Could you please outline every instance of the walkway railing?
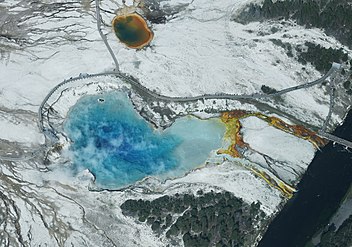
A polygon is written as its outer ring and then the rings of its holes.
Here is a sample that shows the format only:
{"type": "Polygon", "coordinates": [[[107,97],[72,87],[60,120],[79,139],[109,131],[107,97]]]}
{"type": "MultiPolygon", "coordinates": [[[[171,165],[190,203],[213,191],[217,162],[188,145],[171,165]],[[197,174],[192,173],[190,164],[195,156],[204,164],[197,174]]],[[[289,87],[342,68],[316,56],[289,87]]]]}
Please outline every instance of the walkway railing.
{"type": "MultiPolygon", "coordinates": [[[[311,87],[323,83],[326,79],[335,75],[341,68],[341,64],[333,63],[329,71],[322,77],[314,81],[291,87],[267,94],[263,93],[247,94],[240,95],[219,93],[220,94],[207,94],[190,97],[172,97],[159,94],[150,90],[142,85],[134,78],[119,72],[119,65],[115,55],[110,46],[105,36],[101,30],[101,21],[99,0],[95,0],[96,5],[97,25],[98,31],[116,66],[115,71],[95,74],[81,74],[77,77],[71,78],[60,83],[52,89],[44,99],[40,106],[38,111],[39,125],[40,130],[45,133],[46,131],[43,121],[43,116],[48,113],[51,104],[47,104],[48,99],[58,90],[63,86],[69,83],[75,82],[87,78],[92,78],[101,76],[112,75],[120,79],[124,82],[129,84],[136,89],[141,91],[155,100],[158,100],[174,102],[186,102],[202,100],[227,99],[228,100],[255,99],[262,99],[280,96],[293,91],[311,87]]],[[[351,142],[346,141],[325,132],[333,110],[334,100],[334,94],[335,86],[332,78],[330,81],[330,101],[329,112],[323,124],[321,131],[319,131],[319,135],[324,138],[334,141],[348,147],[352,148],[351,142]]]]}

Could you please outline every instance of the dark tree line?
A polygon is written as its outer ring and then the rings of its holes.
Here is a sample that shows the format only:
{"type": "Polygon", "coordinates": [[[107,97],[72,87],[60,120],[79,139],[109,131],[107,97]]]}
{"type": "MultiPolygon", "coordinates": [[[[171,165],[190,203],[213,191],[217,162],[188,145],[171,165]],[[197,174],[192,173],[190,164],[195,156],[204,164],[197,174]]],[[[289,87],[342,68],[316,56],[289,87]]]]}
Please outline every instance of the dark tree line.
{"type": "Polygon", "coordinates": [[[182,237],[185,247],[232,246],[243,246],[256,236],[260,229],[252,227],[256,224],[264,219],[265,215],[260,209],[260,203],[255,203],[249,205],[229,192],[217,193],[213,192],[205,193],[198,191],[196,196],[188,194],[171,196],[163,196],[152,201],[144,200],[127,200],[120,206],[124,215],[134,217],[140,222],[144,222],[148,224],[156,234],[166,234],[166,237],[173,239],[176,237],[182,237]]]}
{"type": "Polygon", "coordinates": [[[336,227],[333,225],[325,232],[322,234],[321,241],[319,245],[319,246],[324,247],[348,247],[352,246],[352,214],[336,231],[336,227]]]}
{"type": "Polygon", "coordinates": [[[325,29],[327,34],[335,37],[343,43],[352,48],[352,20],[351,16],[352,10],[352,5],[350,0],[290,0],[280,1],[264,0],[263,5],[261,6],[257,4],[250,4],[247,9],[236,18],[236,21],[247,23],[248,22],[269,19],[289,19],[296,20],[298,24],[307,26],[308,27],[316,27],[325,29]]]}

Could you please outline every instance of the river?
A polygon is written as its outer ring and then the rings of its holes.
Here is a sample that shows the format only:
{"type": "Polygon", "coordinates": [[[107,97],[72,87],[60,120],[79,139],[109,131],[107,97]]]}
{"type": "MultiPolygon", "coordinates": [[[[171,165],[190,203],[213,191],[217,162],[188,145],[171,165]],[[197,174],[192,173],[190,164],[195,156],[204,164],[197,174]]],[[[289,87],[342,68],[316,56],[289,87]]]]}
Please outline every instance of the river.
{"type": "MultiPolygon", "coordinates": [[[[272,222],[260,243],[258,247],[303,247],[312,237],[315,232],[320,228],[328,224],[330,218],[338,208],[341,201],[351,185],[352,177],[352,154],[347,151],[341,145],[335,145],[331,142],[321,150],[317,152],[313,160],[298,186],[299,192],[285,205],[283,209],[272,222]]],[[[343,125],[338,127],[333,134],[348,140],[352,140],[352,111],[350,111],[343,125]]]]}

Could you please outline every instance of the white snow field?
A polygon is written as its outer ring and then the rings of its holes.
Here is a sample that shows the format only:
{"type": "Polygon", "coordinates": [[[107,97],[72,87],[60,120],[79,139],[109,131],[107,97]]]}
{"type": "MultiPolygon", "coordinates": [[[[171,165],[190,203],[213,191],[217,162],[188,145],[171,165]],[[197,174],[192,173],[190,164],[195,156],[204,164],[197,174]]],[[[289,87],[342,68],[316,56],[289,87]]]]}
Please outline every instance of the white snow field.
{"type": "MultiPolygon", "coordinates": [[[[188,193],[199,189],[228,191],[248,203],[259,201],[264,212],[271,218],[287,200],[280,192],[246,168],[247,163],[266,169],[262,154],[268,156],[277,162],[274,168],[279,178],[290,184],[296,184],[314,156],[316,149],[308,142],[276,129],[253,117],[242,120],[244,139],[256,153],[247,152],[243,159],[226,160],[214,154],[209,159],[209,164],[189,172],[184,176],[164,181],[149,177],[122,191],[94,191],[94,177],[87,169],[75,176],[70,168],[70,161],[63,159],[56,151],[49,154],[52,163],[48,164],[44,151],[50,148],[39,128],[37,112],[40,104],[50,90],[65,79],[77,76],[81,73],[97,73],[114,70],[114,64],[96,28],[95,8],[94,1],[27,1],[8,0],[0,2],[0,219],[0,246],[167,246],[170,242],[166,237],[154,235],[150,227],[123,215],[119,206],[127,199],[153,199],[165,194],[188,193]],[[220,165],[213,165],[211,159],[216,160],[220,165]]],[[[277,39],[293,43],[313,41],[327,47],[340,48],[352,52],[331,37],[326,36],[323,30],[304,28],[293,23],[259,22],[244,25],[231,20],[231,16],[253,0],[181,0],[159,1],[161,10],[174,10],[172,15],[167,16],[165,23],[149,23],[154,34],[154,38],[149,46],[141,50],[129,49],[117,40],[110,25],[115,9],[122,7],[122,1],[101,0],[102,17],[104,25],[102,29],[118,60],[122,72],[134,76],[145,87],[160,94],[170,96],[192,96],[217,93],[246,94],[260,92],[262,84],[278,90],[315,80],[322,76],[311,64],[302,65],[293,58],[288,57],[283,49],[273,44],[269,39],[277,39]],[[280,28],[274,33],[267,32],[273,25],[280,28]]],[[[329,108],[329,98],[324,87],[318,86],[283,95],[280,102],[260,100],[262,104],[274,107],[312,126],[321,126],[329,108]]],[[[78,98],[76,93],[67,98],[66,94],[57,109],[65,114],[78,98]]],[[[238,108],[229,110],[257,110],[255,105],[238,103],[238,108]]],[[[343,116],[333,115],[333,125],[343,120],[343,116]]],[[[203,112],[195,112],[199,116],[209,116],[203,112]]],[[[266,114],[274,115],[267,110],[266,114]]]]}

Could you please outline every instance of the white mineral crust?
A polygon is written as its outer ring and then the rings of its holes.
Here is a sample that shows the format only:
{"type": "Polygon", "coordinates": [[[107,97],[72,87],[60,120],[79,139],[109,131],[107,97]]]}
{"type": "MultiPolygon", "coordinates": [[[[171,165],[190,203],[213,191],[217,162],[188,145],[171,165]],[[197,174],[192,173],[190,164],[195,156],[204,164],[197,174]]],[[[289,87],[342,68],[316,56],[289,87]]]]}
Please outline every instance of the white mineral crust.
{"type": "MultiPolygon", "coordinates": [[[[160,195],[152,192],[145,194],[132,189],[118,192],[93,192],[88,190],[95,178],[85,170],[77,176],[72,175],[69,163],[43,164],[44,136],[37,127],[37,112],[40,104],[49,91],[60,82],[83,73],[96,73],[113,70],[114,64],[96,29],[95,7],[93,1],[25,1],[7,0],[0,3],[0,69],[0,213],[0,245],[49,246],[166,246],[167,240],[157,238],[147,225],[138,224],[131,218],[123,216],[119,206],[128,198],[153,199],[160,195]]],[[[259,92],[263,84],[278,90],[322,77],[310,64],[303,66],[294,59],[287,56],[284,50],[274,45],[269,39],[278,39],[295,43],[313,40],[326,47],[340,48],[349,51],[333,38],[326,36],[322,30],[304,28],[293,23],[279,24],[279,32],[264,34],[274,23],[253,23],[244,25],[231,21],[231,16],[251,0],[198,0],[192,1],[180,0],[160,1],[161,8],[178,8],[177,12],[164,23],[150,25],[155,35],[151,45],[141,50],[132,50],[118,42],[109,24],[117,7],[122,5],[121,1],[103,0],[102,4],[103,30],[120,64],[122,72],[135,76],[144,86],[161,94],[171,96],[192,96],[215,93],[247,94],[259,92]]],[[[279,191],[271,187],[239,164],[240,159],[217,166],[206,166],[177,179],[154,183],[153,188],[166,194],[182,193],[189,185],[193,188],[216,188],[229,191],[249,203],[260,201],[262,210],[270,216],[278,211],[280,203],[284,200],[279,191]]],[[[304,172],[316,150],[307,142],[272,128],[254,118],[243,120],[244,139],[254,149],[300,172],[287,178],[297,182],[298,176],[304,172]]],[[[328,96],[320,86],[284,95],[280,104],[280,110],[318,127],[328,112],[328,96]]],[[[150,186],[147,179],[140,182],[141,188],[150,186]]],[[[341,116],[334,116],[334,123],[341,121],[341,116]]],[[[250,109],[244,104],[239,104],[243,110],[250,109]]]]}

